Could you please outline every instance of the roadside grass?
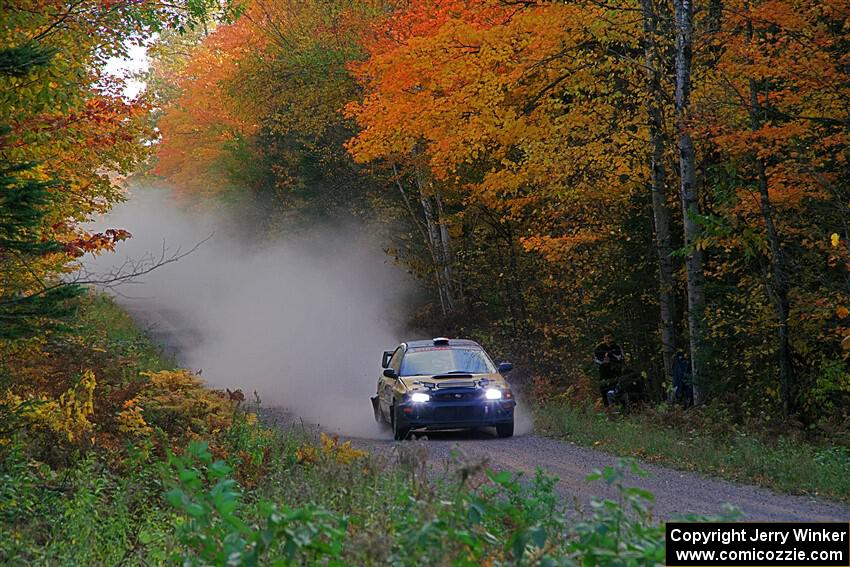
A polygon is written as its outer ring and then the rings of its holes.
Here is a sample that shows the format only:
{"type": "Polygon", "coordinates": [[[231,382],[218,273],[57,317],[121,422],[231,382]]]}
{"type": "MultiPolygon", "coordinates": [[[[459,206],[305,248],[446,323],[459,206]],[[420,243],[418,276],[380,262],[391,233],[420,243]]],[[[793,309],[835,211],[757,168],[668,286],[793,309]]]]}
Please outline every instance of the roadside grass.
{"type": "Polygon", "coordinates": [[[92,293],[82,297],[76,324],[76,331],[79,335],[88,339],[90,349],[108,354],[110,358],[127,357],[131,358],[130,364],[126,365],[129,371],[137,373],[149,371],[172,370],[177,367],[176,361],[155,344],[144,330],[108,295],[97,293],[92,293]]]}
{"type": "Polygon", "coordinates": [[[593,408],[562,403],[548,403],[536,408],[536,423],[540,432],[625,457],[632,457],[682,470],[696,471],[736,481],[756,484],[786,493],[813,495],[850,503],[850,449],[838,446],[818,446],[796,438],[782,437],[769,441],[738,431],[701,429],[699,419],[690,424],[665,425],[654,415],[639,413],[610,416],[593,408]]]}
{"type": "Polygon", "coordinates": [[[53,468],[28,458],[23,453],[21,444],[18,440],[11,455],[7,450],[0,471],[0,564],[12,566],[22,565],[80,565],[169,564],[169,554],[175,543],[174,535],[176,515],[160,502],[161,478],[151,460],[115,468],[109,454],[92,452],[65,468],[53,468]],[[130,560],[136,551],[144,553],[145,560],[130,560]]]}
{"type": "Polygon", "coordinates": [[[20,357],[13,368],[5,368],[13,381],[0,387],[0,421],[11,426],[0,433],[0,565],[114,565],[123,563],[126,554],[137,547],[146,549],[149,564],[168,564],[166,549],[170,549],[176,515],[160,503],[161,477],[156,464],[164,447],[177,441],[160,428],[150,440],[126,429],[118,418],[126,398],[134,396],[147,384],[142,373],[174,370],[176,366],[110,297],[92,292],[78,299],[77,314],[63,334],[45,338],[40,347],[20,357]],[[96,382],[90,400],[92,412],[85,410],[86,400],[73,387],[83,370],[92,370],[96,382]],[[71,403],[59,401],[58,410],[71,413],[64,418],[51,413],[50,398],[70,385],[75,395],[71,403]],[[84,431],[86,435],[72,439],[71,432],[84,431]],[[27,401],[16,408],[14,402],[22,397],[27,401]]]}

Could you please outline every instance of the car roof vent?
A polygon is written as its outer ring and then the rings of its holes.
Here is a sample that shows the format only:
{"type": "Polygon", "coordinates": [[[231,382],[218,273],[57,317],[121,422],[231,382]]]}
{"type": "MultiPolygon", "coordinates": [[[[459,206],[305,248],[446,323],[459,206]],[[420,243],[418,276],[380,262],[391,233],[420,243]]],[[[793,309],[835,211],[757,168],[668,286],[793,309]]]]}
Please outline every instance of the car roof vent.
{"type": "Polygon", "coordinates": [[[436,345],[448,345],[450,339],[445,337],[435,337],[437,338],[433,338],[433,344],[436,345]]]}

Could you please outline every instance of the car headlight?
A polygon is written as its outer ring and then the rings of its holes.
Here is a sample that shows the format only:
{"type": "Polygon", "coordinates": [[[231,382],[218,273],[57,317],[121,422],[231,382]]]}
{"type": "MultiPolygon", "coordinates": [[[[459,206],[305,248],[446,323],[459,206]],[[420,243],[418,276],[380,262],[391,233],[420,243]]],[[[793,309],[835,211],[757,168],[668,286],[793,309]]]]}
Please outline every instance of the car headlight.
{"type": "Polygon", "coordinates": [[[502,398],[502,394],[501,390],[494,388],[488,388],[485,392],[486,399],[491,400],[498,400],[502,398]]]}
{"type": "Polygon", "coordinates": [[[410,401],[414,403],[422,403],[430,401],[430,395],[425,393],[419,392],[413,392],[410,397],[410,401]]]}

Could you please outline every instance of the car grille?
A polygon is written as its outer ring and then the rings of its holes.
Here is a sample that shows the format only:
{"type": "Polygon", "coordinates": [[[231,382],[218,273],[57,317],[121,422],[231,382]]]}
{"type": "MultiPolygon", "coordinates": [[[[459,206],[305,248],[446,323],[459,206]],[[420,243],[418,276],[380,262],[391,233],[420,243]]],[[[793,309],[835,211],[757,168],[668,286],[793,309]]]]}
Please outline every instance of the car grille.
{"type": "Polygon", "coordinates": [[[445,407],[435,408],[434,413],[434,419],[441,421],[465,421],[482,419],[482,408],[479,406],[460,406],[458,407],[445,407]]]}
{"type": "Polygon", "coordinates": [[[472,400],[480,398],[481,396],[480,392],[476,391],[470,392],[439,393],[432,395],[432,397],[435,401],[449,401],[447,402],[455,401],[460,402],[472,400]]]}

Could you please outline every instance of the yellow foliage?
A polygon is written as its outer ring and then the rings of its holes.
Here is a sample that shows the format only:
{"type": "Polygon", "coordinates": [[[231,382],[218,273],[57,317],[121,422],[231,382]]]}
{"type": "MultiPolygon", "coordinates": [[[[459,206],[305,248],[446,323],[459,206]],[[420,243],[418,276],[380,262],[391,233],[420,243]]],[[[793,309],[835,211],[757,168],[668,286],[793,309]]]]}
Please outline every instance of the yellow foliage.
{"type": "Polygon", "coordinates": [[[320,459],[327,460],[341,464],[349,464],[354,461],[366,457],[367,451],[356,449],[351,445],[351,441],[346,441],[340,444],[338,436],[329,436],[323,432],[320,437],[321,448],[311,444],[303,444],[296,452],[296,457],[300,463],[315,463],[320,459]]]}
{"type": "Polygon", "coordinates": [[[297,449],[296,453],[296,457],[299,463],[305,464],[317,462],[319,454],[318,449],[314,446],[309,444],[305,444],[297,449]]]}
{"type": "Polygon", "coordinates": [[[200,379],[190,371],[183,369],[141,373],[148,379],[148,383],[137,396],[137,403],[144,411],[146,424],[159,427],[171,435],[179,436],[212,433],[225,429],[232,424],[233,406],[223,393],[205,388],[200,379]]]}
{"type": "Polygon", "coordinates": [[[340,444],[337,436],[331,437],[322,432],[321,439],[323,454],[333,458],[337,462],[341,464],[348,464],[353,461],[367,456],[367,452],[353,448],[350,440],[340,444]]]}
{"type": "Polygon", "coordinates": [[[145,420],[143,416],[143,408],[137,404],[137,400],[134,398],[124,402],[124,409],[118,413],[116,420],[118,424],[119,431],[133,435],[142,437],[147,436],[152,432],[152,429],[145,420]]]}
{"type": "Polygon", "coordinates": [[[70,442],[80,441],[93,429],[93,425],[89,418],[94,414],[94,392],[96,385],[96,379],[94,373],[90,370],[85,370],[79,382],[55,399],[48,399],[45,395],[27,400],[8,391],[5,395],[5,401],[13,405],[19,405],[28,401],[37,402],[23,414],[28,423],[35,429],[46,429],[64,437],[70,442]]]}
{"type": "Polygon", "coordinates": [[[63,429],[67,434],[69,441],[73,441],[82,434],[91,430],[92,425],[88,418],[94,413],[93,403],[96,380],[94,373],[90,370],[86,370],[79,383],[60,396],[59,405],[62,411],[63,422],[62,423],[63,429]]]}

